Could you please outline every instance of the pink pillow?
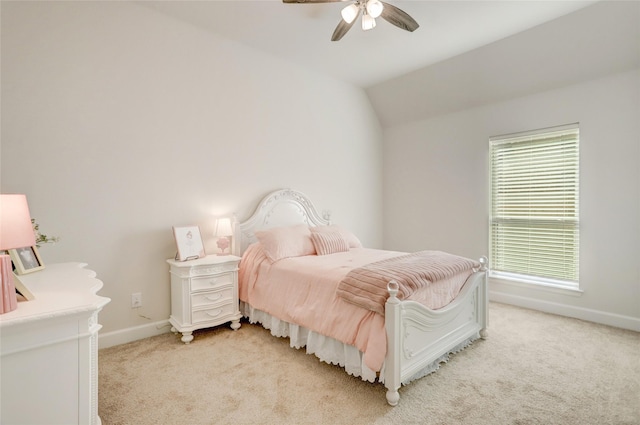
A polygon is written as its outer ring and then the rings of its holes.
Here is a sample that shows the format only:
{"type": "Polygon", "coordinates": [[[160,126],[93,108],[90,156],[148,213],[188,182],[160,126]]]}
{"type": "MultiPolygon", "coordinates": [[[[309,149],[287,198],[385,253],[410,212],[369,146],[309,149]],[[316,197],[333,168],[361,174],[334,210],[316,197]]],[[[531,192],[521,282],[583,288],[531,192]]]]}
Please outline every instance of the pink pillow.
{"type": "Polygon", "coordinates": [[[261,231],[254,232],[262,246],[265,254],[270,261],[274,262],[284,258],[311,255],[315,254],[315,249],[311,240],[308,226],[304,224],[299,225],[283,227],[276,227],[261,231]]]}
{"type": "Polygon", "coordinates": [[[318,255],[326,255],[341,252],[345,252],[349,251],[349,245],[345,238],[339,232],[313,232],[311,235],[311,239],[318,255]]]}
{"type": "Polygon", "coordinates": [[[340,233],[347,242],[350,248],[362,248],[362,243],[354,234],[347,230],[337,225],[329,225],[327,226],[321,226],[311,227],[310,229],[312,233],[329,233],[336,232],[340,233]]]}

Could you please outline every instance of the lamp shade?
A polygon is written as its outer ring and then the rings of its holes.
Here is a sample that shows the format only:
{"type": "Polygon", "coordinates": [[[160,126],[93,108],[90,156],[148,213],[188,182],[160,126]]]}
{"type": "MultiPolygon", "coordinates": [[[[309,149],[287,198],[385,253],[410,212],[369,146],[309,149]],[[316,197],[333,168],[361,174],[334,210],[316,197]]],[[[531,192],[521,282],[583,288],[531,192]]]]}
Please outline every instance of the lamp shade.
{"type": "Polygon", "coordinates": [[[345,22],[346,22],[350,24],[351,23],[355,20],[359,13],[359,8],[356,4],[352,4],[342,9],[341,14],[345,22]]]}
{"type": "Polygon", "coordinates": [[[365,30],[369,30],[373,29],[376,25],[376,22],[374,18],[370,15],[366,13],[364,13],[362,19],[362,29],[365,30]]]}
{"type": "Polygon", "coordinates": [[[368,13],[372,18],[376,18],[380,16],[382,12],[384,7],[382,3],[378,0],[369,0],[366,5],[366,9],[368,13]]]}
{"type": "Polygon", "coordinates": [[[35,237],[28,206],[26,196],[22,194],[0,194],[0,250],[6,250],[32,246],[36,245],[35,237]]]}
{"type": "Polygon", "coordinates": [[[233,232],[231,224],[231,219],[227,217],[222,218],[217,218],[216,225],[215,236],[219,237],[232,236],[233,232]]]}

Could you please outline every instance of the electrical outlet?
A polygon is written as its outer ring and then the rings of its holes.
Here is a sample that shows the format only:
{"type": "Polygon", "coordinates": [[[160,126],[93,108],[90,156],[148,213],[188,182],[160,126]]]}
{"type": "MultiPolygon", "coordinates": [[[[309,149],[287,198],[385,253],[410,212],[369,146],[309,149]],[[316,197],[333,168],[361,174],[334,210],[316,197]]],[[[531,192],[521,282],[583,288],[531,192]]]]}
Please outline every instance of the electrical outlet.
{"type": "Polygon", "coordinates": [[[142,294],[140,293],[133,293],[131,296],[131,308],[137,308],[142,307],[142,294]]]}

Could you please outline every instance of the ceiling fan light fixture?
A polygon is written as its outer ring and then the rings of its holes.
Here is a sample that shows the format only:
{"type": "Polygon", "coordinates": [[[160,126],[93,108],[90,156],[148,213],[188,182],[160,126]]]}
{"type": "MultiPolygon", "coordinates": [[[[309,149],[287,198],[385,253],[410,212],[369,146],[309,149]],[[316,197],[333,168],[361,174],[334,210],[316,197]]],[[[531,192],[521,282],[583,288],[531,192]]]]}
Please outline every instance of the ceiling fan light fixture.
{"type": "Polygon", "coordinates": [[[384,6],[382,2],[378,0],[369,0],[366,4],[366,8],[368,15],[369,15],[373,18],[375,18],[379,17],[382,13],[384,6]]]}
{"type": "Polygon", "coordinates": [[[382,0],[281,0],[285,3],[311,4],[312,3],[337,3],[348,2],[350,4],[341,10],[341,18],[331,36],[332,42],[341,40],[344,36],[354,25],[361,12],[362,14],[362,29],[366,31],[376,27],[376,18],[380,17],[389,23],[401,29],[411,32],[415,31],[419,25],[410,15],[397,7],[382,0]]]}
{"type": "Polygon", "coordinates": [[[341,13],[342,17],[346,23],[351,23],[355,20],[359,13],[359,9],[358,5],[354,3],[342,9],[341,13]]]}
{"type": "Polygon", "coordinates": [[[376,24],[375,18],[374,18],[370,15],[366,13],[364,13],[362,19],[362,29],[366,31],[375,28],[376,24]]]}

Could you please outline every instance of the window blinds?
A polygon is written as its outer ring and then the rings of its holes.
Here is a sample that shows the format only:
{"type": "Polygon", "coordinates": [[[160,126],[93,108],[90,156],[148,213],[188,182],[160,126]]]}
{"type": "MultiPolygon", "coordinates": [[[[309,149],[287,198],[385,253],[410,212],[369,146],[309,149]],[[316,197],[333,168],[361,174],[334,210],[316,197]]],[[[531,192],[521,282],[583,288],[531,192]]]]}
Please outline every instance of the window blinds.
{"type": "Polygon", "coordinates": [[[512,274],[523,279],[540,279],[544,282],[573,287],[578,287],[579,220],[579,132],[577,124],[540,132],[490,138],[491,176],[491,246],[491,272],[512,274]]]}

